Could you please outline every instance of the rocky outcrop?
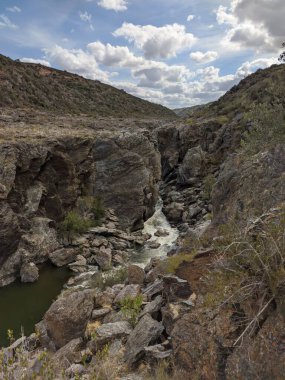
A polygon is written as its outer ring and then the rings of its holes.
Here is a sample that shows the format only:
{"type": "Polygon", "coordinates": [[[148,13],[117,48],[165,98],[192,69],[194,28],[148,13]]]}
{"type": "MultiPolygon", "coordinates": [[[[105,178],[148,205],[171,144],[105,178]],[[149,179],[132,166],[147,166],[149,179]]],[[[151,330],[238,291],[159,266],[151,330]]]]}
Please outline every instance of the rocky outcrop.
{"type": "MultiPolygon", "coordinates": [[[[68,262],[69,258],[57,260],[54,251],[59,248],[54,228],[75,205],[78,198],[83,195],[89,195],[102,199],[106,208],[113,208],[121,229],[136,230],[142,227],[143,223],[153,212],[158,196],[157,182],[160,178],[160,163],[159,154],[154,144],[144,132],[134,133],[126,131],[103,136],[90,134],[87,138],[66,137],[57,139],[47,138],[30,142],[20,140],[16,143],[0,144],[0,166],[4,169],[0,171],[0,234],[1,241],[0,252],[0,285],[6,285],[15,279],[24,261],[38,263],[46,261],[50,257],[58,266],[68,262]],[[23,259],[23,249],[28,254],[23,259]]],[[[102,264],[102,257],[97,256],[98,261],[102,264]]]]}
{"type": "Polygon", "coordinates": [[[91,314],[94,307],[94,291],[85,290],[83,291],[76,291],[66,296],[62,296],[58,300],[54,302],[46,313],[43,319],[43,324],[42,328],[44,327],[51,341],[57,349],[62,347],[73,339],[82,337],[86,328],[88,321],[91,317],[91,314]]]}
{"type": "Polygon", "coordinates": [[[213,224],[218,225],[232,221],[243,225],[247,223],[249,219],[253,219],[274,207],[278,206],[284,202],[284,193],[285,187],[284,183],[285,173],[285,165],[284,161],[285,153],[285,145],[279,144],[271,150],[259,153],[251,157],[244,157],[241,153],[233,156],[222,166],[217,182],[213,190],[212,198],[213,202],[213,224]]]}

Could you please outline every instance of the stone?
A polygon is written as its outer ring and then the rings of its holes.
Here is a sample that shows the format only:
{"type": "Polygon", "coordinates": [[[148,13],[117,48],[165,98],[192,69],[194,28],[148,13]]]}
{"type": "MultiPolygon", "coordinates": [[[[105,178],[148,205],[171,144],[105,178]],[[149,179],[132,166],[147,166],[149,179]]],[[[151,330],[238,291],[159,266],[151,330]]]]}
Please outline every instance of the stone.
{"type": "Polygon", "coordinates": [[[196,180],[196,178],[202,175],[206,159],[206,153],[202,150],[201,146],[195,146],[197,147],[190,148],[185,155],[182,163],[179,167],[178,174],[178,184],[192,184],[191,180],[196,180]]]}
{"type": "Polygon", "coordinates": [[[163,277],[163,294],[166,299],[170,302],[176,301],[180,299],[185,299],[185,300],[189,298],[193,292],[187,280],[182,279],[174,275],[168,275],[163,277]]]}
{"type": "Polygon", "coordinates": [[[92,312],[92,319],[94,320],[104,318],[109,312],[110,314],[111,309],[109,308],[103,308],[99,309],[94,309],[92,312]]]}
{"type": "Polygon", "coordinates": [[[32,283],[38,280],[39,276],[39,271],[37,267],[34,263],[30,262],[31,263],[24,263],[21,268],[20,273],[21,278],[21,282],[28,283],[32,283]]]}
{"type": "Polygon", "coordinates": [[[143,294],[147,296],[148,300],[151,300],[153,296],[158,294],[162,292],[164,288],[163,281],[158,279],[153,283],[151,283],[145,290],[144,288],[143,294]]]}
{"type": "Polygon", "coordinates": [[[67,369],[70,365],[70,363],[79,362],[81,359],[81,351],[83,347],[83,342],[82,338],[78,338],[72,340],[62,347],[53,355],[52,360],[52,364],[55,370],[61,369],[67,369]]]}
{"type": "Polygon", "coordinates": [[[104,308],[109,307],[111,306],[113,302],[116,295],[113,289],[109,288],[108,288],[104,291],[100,291],[96,293],[95,298],[95,304],[104,308]]]}
{"type": "Polygon", "coordinates": [[[92,311],[94,307],[94,292],[91,290],[84,290],[82,291],[76,291],[67,295],[63,295],[55,301],[44,315],[43,321],[49,336],[57,348],[61,348],[71,340],[82,337],[85,331],[88,321],[91,317],[92,311]]]}
{"type": "Polygon", "coordinates": [[[163,299],[161,295],[158,295],[153,301],[146,304],[143,309],[139,316],[139,318],[143,317],[145,314],[149,314],[153,317],[161,308],[163,304],[163,299]]]}
{"type": "Polygon", "coordinates": [[[129,284],[136,284],[143,285],[145,278],[145,274],[144,269],[137,265],[129,265],[128,270],[128,280],[129,284]]]}
{"type": "Polygon", "coordinates": [[[103,346],[108,343],[113,341],[114,340],[124,338],[131,334],[132,330],[132,328],[129,322],[125,321],[121,321],[117,322],[104,324],[97,328],[96,333],[96,344],[97,348],[103,346]]]}
{"type": "Polygon", "coordinates": [[[66,375],[73,378],[77,378],[78,376],[82,376],[86,371],[85,367],[81,364],[72,364],[65,372],[66,375]]]}
{"type": "Polygon", "coordinates": [[[189,206],[189,211],[188,215],[189,219],[195,218],[202,210],[199,206],[191,206],[190,208],[189,206]]]}
{"type": "Polygon", "coordinates": [[[146,357],[151,360],[155,359],[158,360],[164,360],[168,358],[169,358],[172,353],[172,350],[166,350],[165,346],[161,344],[157,344],[157,345],[146,347],[144,349],[146,357]]]}
{"type": "Polygon", "coordinates": [[[119,294],[115,297],[114,302],[115,304],[119,304],[123,299],[128,298],[134,298],[138,296],[141,292],[141,288],[140,285],[136,284],[131,284],[126,286],[118,293],[119,294]]]}
{"type": "Polygon", "coordinates": [[[155,241],[149,243],[149,248],[154,249],[158,249],[161,245],[161,244],[155,241]]]}
{"type": "Polygon", "coordinates": [[[125,359],[128,365],[132,365],[140,359],[144,354],[144,350],[150,343],[155,343],[164,330],[162,323],[156,321],[149,315],[147,314],[141,318],[135,328],[131,333],[127,341],[126,346],[125,355],[125,359]]]}
{"type": "Polygon", "coordinates": [[[108,270],[111,268],[112,254],[111,250],[110,248],[100,247],[100,248],[99,252],[95,255],[96,261],[99,266],[101,269],[102,270],[108,270]]]}
{"type": "Polygon", "coordinates": [[[158,237],[165,237],[169,235],[169,233],[166,229],[160,228],[158,228],[154,235],[158,237]]]}
{"type": "Polygon", "coordinates": [[[78,250],[73,248],[62,248],[60,249],[59,249],[49,253],[49,258],[52,263],[58,267],[61,267],[71,263],[74,262],[75,259],[78,253],[78,250]]]}

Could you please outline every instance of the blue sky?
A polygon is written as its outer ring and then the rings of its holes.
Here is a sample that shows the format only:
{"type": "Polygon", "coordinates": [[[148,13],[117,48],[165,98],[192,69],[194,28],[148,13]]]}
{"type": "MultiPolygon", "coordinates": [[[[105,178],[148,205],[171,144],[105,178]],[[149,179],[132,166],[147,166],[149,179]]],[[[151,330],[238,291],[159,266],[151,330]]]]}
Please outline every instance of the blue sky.
{"type": "Polygon", "coordinates": [[[91,79],[97,79],[149,100],[174,108],[204,103],[216,99],[242,78],[260,67],[264,68],[276,62],[285,33],[285,24],[283,20],[285,13],[285,0],[110,0],[0,0],[0,52],[14,59],[20,59],[27,62],[39,62],[49,66],[74,72],[91,79]]]}

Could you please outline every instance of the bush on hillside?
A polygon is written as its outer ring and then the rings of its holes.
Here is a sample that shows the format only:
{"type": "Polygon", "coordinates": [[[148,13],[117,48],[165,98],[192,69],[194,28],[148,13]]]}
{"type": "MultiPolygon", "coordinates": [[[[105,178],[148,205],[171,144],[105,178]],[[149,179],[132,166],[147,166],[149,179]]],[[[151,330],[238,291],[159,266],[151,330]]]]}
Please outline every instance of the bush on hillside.
{"type": "Polygon", "coordinates": [[[280,143],[285,143],[285,110],[282,105],[277,105],[272,108],[268,108],[268,106],[258,105],[247,115],[247,119],[249,120],[250,128],[244,135],[241,145],[244,152],[248,155],[253,155],[258,153],[258,152],[270,149],[280,143]]]}
{"type": "Polygon", "coordinates": [[[205,279],[207,285],[208,293],[205,300],[205,305],[218,308],[224,304],[239,305],[248,300],[253,300],[256,306],[258,304],[258,310],[254,318],[244,327],[244,333],[248,332],[252,332],[258,323],[262,314],[269,306],[273,302],[278,302],[279,296],[283,297],[285,290],[285,208],[282,208],[278,214],[274,212],[266,214],[260,218],[248,228],[241,230],[233,226],[224,226],[221,239],[217,240],[216,244],[216,248],[219,253],[219,257],[205,279]]]}

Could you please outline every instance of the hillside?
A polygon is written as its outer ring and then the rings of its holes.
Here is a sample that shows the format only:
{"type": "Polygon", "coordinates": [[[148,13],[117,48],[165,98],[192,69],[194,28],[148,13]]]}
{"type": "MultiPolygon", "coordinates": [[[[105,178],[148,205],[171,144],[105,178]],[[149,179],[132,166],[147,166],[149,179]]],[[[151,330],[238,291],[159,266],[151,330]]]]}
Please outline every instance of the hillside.
{"type": "Polygon", "coordinates": [[[284,65],[274,65],[269,68],[263,70],[259,70],[240,81],[240,83],[234,86],[224,95],[221,98],[214,102],[199,106],[187,107],[173,110],[177,115],[183,118],[193,118],[193,120],[204,119],[208,117],[213,117],[221,115],[227,116],[230,120],[235,114],[248,111],[252,108],[254,104],[268,104],[270,105],[285,104],[284,94],[285,78],[285,69],[284,65]]]}
{"type": "Polygon", "coordinates": [[[80,76],[66,72],[46,67],[38,64],[24,63],[10,59],[0,54],[0,107],[27,108],[55,112],[59,114],[85,114],[95,116],[138,117],[175,118],[174,112],[162,106],[141,99],[126,93],[124,90],[120,90],[96,80],[88,80],[80,76]]]}

